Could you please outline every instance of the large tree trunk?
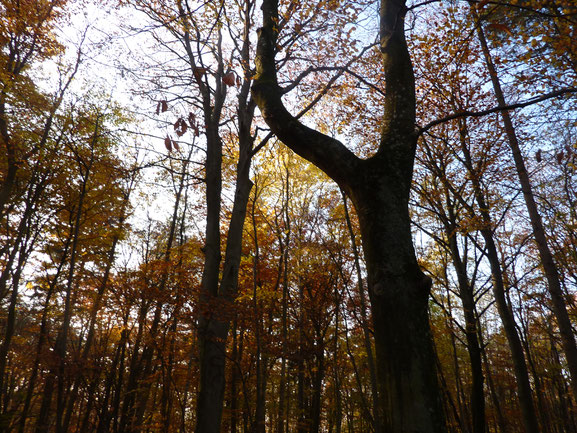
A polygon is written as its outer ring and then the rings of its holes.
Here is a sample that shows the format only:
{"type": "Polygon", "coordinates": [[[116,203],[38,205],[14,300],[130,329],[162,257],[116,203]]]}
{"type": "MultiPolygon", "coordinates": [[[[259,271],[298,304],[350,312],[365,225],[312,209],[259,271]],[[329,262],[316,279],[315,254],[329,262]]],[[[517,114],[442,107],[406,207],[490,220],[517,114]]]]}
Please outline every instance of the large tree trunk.
{"type": "Polygon", "coordinates": [[[412,66],[404,35],[404,15],[407,10],[403,0],[382,0],[380,41],[386,81],[385,96],[385,112],[380,146],[376,154],[365,161],[359,158],[337,140],[306,127],[288,112],[282,102],[276,75],[275,55],[279,20],[277,0],[264,0],[263,5],[263,26],[260,30],[256,58],[257,73],[253,85],[253,94],[266,122],[281,141],[301,156],[313,163],[339,184],[352,200],[358,214],[367,268],[368,285],[373,320],[379,396],[383,410],[383,426],[387,432],[446,432],[443,409],[439,396],[434,354],[428,316],[428,299],[431,283],[418,266],[412,242],[408,202],[416,146],[415,123],[415,88],[412,66]]]}
{"type": "MultiPolygon", "coordinates": [[[[201,362],[200,371],[200,390],[197,406],[197,416],[196,433],[218,433],[220,429],[224,397],[225,375],[226,345],[231,318],[224,314],[217,317],[216,312],[210,312],[203,319],[200,325],[201,362]]],[[[249,146],[241,147],[237,169],[237,180],[234,205],[228,232],[227,245],[224,265],[218,298],[222,300],[224,305],[231,305],[236,295],[239,265],[241,254],[243,228],[249,196],[252,185],[249,177],[252,146],[252,141],[249,146]]],[[[217,265],[217,278],[219,268],[217,265]]]]}
{"type": "Polygon", "coordinates": [[[431,282],[418,267],[412,243],[406,197],[400,197],[398,184],[379,181],[380,176],[374,182],[366,181],[362,183],[371,186],[353,194],[353,199],[359,218],[367,269],[369,290],[374,328],[377,363],[378,387],[381,400],[386,431],[399,432],[437,432],[445,430],[438,390],[434,354],[428,319],[428,299],[431,282]]]}

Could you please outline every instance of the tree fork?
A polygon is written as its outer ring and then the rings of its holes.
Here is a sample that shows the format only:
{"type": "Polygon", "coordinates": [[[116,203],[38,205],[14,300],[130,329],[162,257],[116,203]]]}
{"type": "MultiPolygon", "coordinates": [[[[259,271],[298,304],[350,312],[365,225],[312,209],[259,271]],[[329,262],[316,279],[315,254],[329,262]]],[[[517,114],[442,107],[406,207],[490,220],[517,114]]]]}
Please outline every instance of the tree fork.
{"type": "Polygon", "coordinates": [[[404,35],[404,16],[406,9],[404,1],[394,0],[382,0],[380,41],[386,82],[385,113],[380,145],[376,154],[369,159],[361,160],[337,140],[305,126],[287,111],[282,102],[275,69],[275,50],[278,33],[278,0],[264,0],[263,5],[263,26],[259,31],[256,59],[256,74],[252,89],[254,97],[267,124],[282,142],[298,154],[314,164],[339,184],[351,199],[358,214],[367,266],[368,285],[374,324],[379,397],[382,404],[385,431],[400,433],[404,432],[439,433],[446,431],[436,374],[435,358],[428,318],[428,298],[432,281],[419,269],[412,243],[408,203],[416,145],[415,122],[415,88],[412,66],[404,35]]]}

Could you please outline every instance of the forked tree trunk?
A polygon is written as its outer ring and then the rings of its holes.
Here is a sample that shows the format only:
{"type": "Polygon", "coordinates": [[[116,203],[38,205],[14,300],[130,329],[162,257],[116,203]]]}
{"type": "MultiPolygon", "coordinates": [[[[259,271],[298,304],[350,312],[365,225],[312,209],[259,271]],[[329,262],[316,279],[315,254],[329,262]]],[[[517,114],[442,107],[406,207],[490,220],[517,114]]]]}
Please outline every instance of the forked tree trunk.
{"type": "Polygon", "coordinates": [[[408,202],[416,146],[415,123],[415,91],[412,67],[404,35],[404,16],[407,8],[402,0],[381,0],[381,29],[380,38],[386,83],[385,113],[380,147],[375,155],[365,160],[360,159],[337,140],[306,127],[288,112],[282,102],[276,75],[275,56],[279,17],[277,0],[264,0],[263,5],[263,26],[260,30],[256,58],[257,73],[253,85],[253,95],[267,124],[282,142],[294,151],[317,166],[338,183],[352,200],[359,218],[367,269],[368,285],[374,329],[379,399],[382,403],[384,430],[396,433],[410,432],[437,433],[446,431],[443,410],[438,390],[435,361],[428,316],[428,298],[432,281],[419,268],[412,243],[408,202]]]}

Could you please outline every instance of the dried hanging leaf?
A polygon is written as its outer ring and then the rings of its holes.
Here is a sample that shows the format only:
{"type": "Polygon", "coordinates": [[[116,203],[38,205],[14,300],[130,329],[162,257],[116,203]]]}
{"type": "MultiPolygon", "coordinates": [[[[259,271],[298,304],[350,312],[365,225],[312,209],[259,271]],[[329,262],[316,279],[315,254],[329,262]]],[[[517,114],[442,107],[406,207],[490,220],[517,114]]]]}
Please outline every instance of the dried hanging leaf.
{"type": "Polygon", "coordinates": [[[236,78],[234,73],[232,70],[224,75],[222,79],[223,83],[229,86],[234,86],[236,81],[235,78],[236,78]]]}
{"type": "Polygon", "coordinates": [[[513,34],[510,28],[506,25],[499,23],[490,23],[488,26],[488,27],[501,32],[505,32],[510,35],[512,35],[513,34]]]}
{"type": "Polygon", "coordinates": [[[167,135],[167,136],[164,141],[165,146],[168,151],[171,152],[172,150],[172,142],[171,138],[167,135]]]}
{"type": "Polygon", "coordinates": [[[207,71],[207,68],[200,67],[196,67],[193,69],[193,73],[198,82],[204,74],[205,75],[207,71]]]}
{"type": "Polygon", "coordinates": [[[180,147],[176,140],[172,140],[172,144],[174,148],[178,151],[180,151],[180,147]]]}
{"type": "Polygon", "coordinates": [[[196,122],[195,115],[191,112],[189,112],[188,117],[188,121],[191,128],[194,128],[194,126],[196,122]]]}
{"type": "Polygon", "coordinates": [[[194,133],[195,137],[199,137],[200,133],[198,126],[194,125],[193,124],[194,133]]]}
{"type": "Polygon", "coordinates": [[[180,137],[186,133],[187,132],[188,126],[183,118],[178,118],[176,122],[174,124],[174,129],[177,135],[180,137]]]}
{"type": "Polygon", "coordinates": [[[557,161],[560,164],[562,164],[564,156],[564,152],[562,151],[560,152],[556,155],[557,161]]]}
{"type": "Polygon", "coordinates": [[[537,162],[541,162],[542,160],[542,153],[541,149],[540,149],[536,152],[535,157],[537,161],[537,162]]]}

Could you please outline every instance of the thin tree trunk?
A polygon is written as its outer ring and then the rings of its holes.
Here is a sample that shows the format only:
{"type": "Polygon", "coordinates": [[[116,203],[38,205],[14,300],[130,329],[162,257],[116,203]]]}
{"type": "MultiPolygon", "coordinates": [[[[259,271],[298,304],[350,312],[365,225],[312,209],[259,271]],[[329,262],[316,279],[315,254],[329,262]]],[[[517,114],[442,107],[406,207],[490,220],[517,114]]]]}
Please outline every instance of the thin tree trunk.
{"type": "Polygon", "coordinates": [[[317,338],[316,338],[314,354],[316,371],[312,372],[312,390],[310,410],[311,427],[308,433],[319,433],[321,422],[321,412],[322,406],[321,401],[324,376],[325,372],[324,339],[322,334],[317,329],[317,338]]]}
{"type": "MultiPolygon", "coordinates": [[[[18,432],[20,433],[24,433],[29,410],[36,384],[42,353],[47,336],[49,304],[55,289],[57,281],[61,273],[64,263],[64,259],[62,259],[58,266],[55,274],[46,294],[46,296],[42,310],[42,316],[33,368],[30,377],[24,404],[21,415],[18,432]]],[[[68,249],[68,241],[65,246],[65,253],[63,254],[64,258],[68,249]]]]}
{"type": "Polygon", "coordinates": [[[342,297],[338,294],[338,289],[335,285],[335,327],[334,331],[333,364],[334,395],[333,420],[335,428],[335,433],[341,433],[342,429],[342,421],[343,413],[342,405],[341,384],[339,372],[339,366],[340,346],[339,342],[340,336],[340,327],[339,329],[340,319],[339,314],[342,297]]]}
{"type": "MultiPolygon", "coordinates": [[[[285,165],[285,180],[283,180],[283,212],[285,227],[285,232],[284,243],[280,233],[278,236],[281,247],[282,263],[282,283],[281,328],[281,341],[285,346],[288,340],[288,308],[289,286],[288,272],[289,260],[289,246],[291,234],[291,220],[289,212],[290,180],[290,173],[288,165],[285,165]]],[[[276,433],[285,433],[288,429],[288,416],[286,413],[286,407],[285,398],[287,390],[286,384],[287,366],[287,361],[284,349],[281,354],[281,368],[279,382],[279,406],[276,433]]]]}
{"type": "MultiPolygon", "coordinates": [[[[552,301],[552,309],[558,324],[562,345],[571,379],[571,388],[574,399],[577,403],[577,347],[562,288],[557,267],[550,249],[543,224],[534,196],[530,179],[525,164],[515,129],[510,115],[507,110],[502,110],[501,113],[509,146],[510,146],[530,221],[538,251],[552,301]]],[[[474,12],[477,23],[476,27],[497,102],[501,108],[507,105],[496,68],[492,60],[491,54],[478,15],[474,12]]]]}
{"type": "MultiPolygon", "coordinates": [[[[23,408],[22,419],[20,425],[20,433],[24,431],[25,425],[37,375],[38,373],[44,342],[48,337],[48,321],[49,305],[65,263],[66,258],[72,241],[72,237],[68,237],[65,242],[63,251],[55,274],[47,291],[43,312],[34,366],[29,385],[24,410],[23,408]]],[[[54,378],[52,372],[55,365],[49,365],[50,369],[49,373],[44,385],[44,391],[35,429],[36,433],[41,433],[47,431],[49,427],[49,414],[54,382],[54,378]]]]}
{"type": "Polygon", "coordinates": [[[520,339],[517,331],[513,314],[506,301],[505,288],[501,267],[496,245],[494,241],[490,218],[488,214],[488,206],[485,202],[479,191],[477,191],[477,201],[486,226],[481,231],[487,251],[487,257],[490,264],[493,281],[493,292],[497,307],[509,345],[511,352],[517,384],[518,397],[524,425],[527,433],[539,433],[539,427],[534,406],[528,371],[520,339]]]}
{"type": "Polygon", "coordinates": [[[304,287],[299,283],[299,303],[300,307],[299,312],[299,322],[298,339],[299,345],[297,363],[296,361],[297,373],[297,406],[298,416],[297,433],[308,433],[309,429],[307,415],[307,406],[305,394],[305,364],[304,360],[305,356],[304,339],[304,287]]]}
{"type": "Polygon", "coordinates": [[[262,352],[262,330],[263,313],[258,291],[260,278],[258,266],[259,268],[260,253],[256,217],[256,204],[260,191],[257,183],[253,189],[253,201],[251,209],[251,219],[253,231],[254,254],[253,259],[253,303],[255,334],[256,347],[255,360],[256,364],[255,368],[256,386],[255,416],[253,420],[252,433],[264,433],[265,429],[266,389],[264,380],[266,365],[262,352]]]}
{"type": "MultiPolygon", "coordinates": [[[[493,403],[493,407],[496,413],[498,431],[502,433],[507,433],[509,430],[506,423],[498,396],[496,392],[491,372],[491,368],[488,359],[486,351],[482,349],[481,356],[482,354],[483,364],[486,372],[488,388],[489,388],[491,398],[493,403]]],[[[478,334],[479,332],[478,339],[481,347],[485,347],[482,331],[479,326],[478,334]]]]}
{"type": "Polygon", "coordinates": [[[237,326],[238,328],[237,318],[235,317],[232,328],[232,341],[231,362],[232,364],[231,371],[229,405],[230,413],[230,433],[237,433],[238,425],[238,414],[239,410],[238,405],[238,392],[237,388],[238,384],[238,365],[241,363],[238,355],[237,334],[237,326]]]}
{"type": "Polygon", "coordinates": [[[448,209],[448,217],[450,221],[447,221],[446,232],[452,259],[457,275],[459,290],[459,294],[462,304],[465,321],[465,333],[471,369],[472,384],[470,398],[470,404],[472,416],[472,433],[485,433],[486,429],[485,410],[485,403],[483,387],[484,379],[481,354],[481,347],[477,338],[478,334],[477,326],[478,321],[475,315],[475,302],[474,298],[473,287],[467,275],[466,265],[461,258],[457,243],[456,224],[456,218],[450,203],[448,209]]]}
{"type": "MultiPolygon", "coordinates": [[[[116,374],[119,370],[119,363],[121,369],[123,366],[122,360],[123,361],[125,346],[128,336],[128,331],[124,328],[121,333],[121,337],[117,345],[114,358],[104,387],[105,391],[104,396],[100,405],[100,412],[99,421],[96,430],[97,433],[103,433],[109,431],[109,426],[113,416],[114,416],[114,410],[111,411],[108,402],[109,402],[116,374]]],[[[81,432],[87,431],[85,426],[83,425],[81,432]]]]}
{"type": "MultiPolygon", "coordinates": [[[[97,293],[96,298],[90,312],[89,324],[89,328],[84,346],[79,361],[84,364],[89,358],[95,333],[98,312],[100,311],[102,300],[107,289],[111,272],[115,257],[117,244],[120,238],[120,234],[116,234],[113,239],[112,244],[107,254],[107,260],[102,278],[97,293]]],[[[78,374],[74,378],[74,382],[68,400],[68,404],[63,425],[63,431],[68,431],[70,421],[74,408],[83,371],[79,370],[78,374]]],[[[128,192],[125,197],[122,214],[119,219],[119,228],[123,226],[126,216],[124,212],[128,205],[130,195],[128,192]]]]}
{"type": "Polygon", "coordinates": [[[66,398],[65,389],[65,379],[67,355],[67,349],[70,324],[72,316],[72,290],[74,283],[75,271],[78,252],[78,246],[84,202],[87,193],[88,183],[94,160],[94,152],[99,138],[100,122],[100,117],[98,117],[95,125],[92,139],[90,145],[90,160],[86,163],[82,160],[78,161],[82,177],[82,181],[77,206],[76,215],[74,223],[69,270],[65,292],[63,324],[56,340],[55,347],[55,352],[58,357],[60,362],[58,370],[57,397],[56,424],[56,432],[61,433],[65,432],[65,427],[63,424],[66,398]]]}

